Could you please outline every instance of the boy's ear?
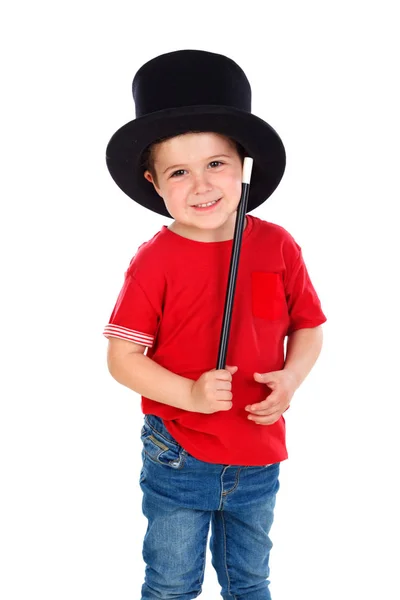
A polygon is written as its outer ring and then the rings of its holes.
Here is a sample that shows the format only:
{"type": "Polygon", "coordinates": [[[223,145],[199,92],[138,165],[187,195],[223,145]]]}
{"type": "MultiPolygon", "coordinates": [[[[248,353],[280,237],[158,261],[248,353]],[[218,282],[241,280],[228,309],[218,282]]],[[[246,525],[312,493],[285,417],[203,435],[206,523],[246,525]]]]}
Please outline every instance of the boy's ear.
{"type": "Polygon", "coordinates": [[[162,197],[159,189],[156,185],[153,177],[149,170],[147,170],[144,172],[144,176],[146,180],[153,184],[154,187],[157,193],[160,197],[162,197]]]}
{"type": "Polygon", "coordinates": [[[144,176],[146,180],[154,184],[152,175],[151,174],[149,170],[147,170],[144,172],[144,176]]]}

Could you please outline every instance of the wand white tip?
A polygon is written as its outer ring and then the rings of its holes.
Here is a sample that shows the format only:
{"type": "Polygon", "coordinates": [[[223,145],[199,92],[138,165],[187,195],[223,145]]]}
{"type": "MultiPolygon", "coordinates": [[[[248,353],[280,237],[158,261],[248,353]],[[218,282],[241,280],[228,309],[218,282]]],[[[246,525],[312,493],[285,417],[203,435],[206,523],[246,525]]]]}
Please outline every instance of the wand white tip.
{"type": "Polygon", "coordinates": [[[253,159],[249,157],[245,157],[244,160],[243,167],[242,182],[248,184],[250,183],[251,176],[253,164],[253,159]]]}

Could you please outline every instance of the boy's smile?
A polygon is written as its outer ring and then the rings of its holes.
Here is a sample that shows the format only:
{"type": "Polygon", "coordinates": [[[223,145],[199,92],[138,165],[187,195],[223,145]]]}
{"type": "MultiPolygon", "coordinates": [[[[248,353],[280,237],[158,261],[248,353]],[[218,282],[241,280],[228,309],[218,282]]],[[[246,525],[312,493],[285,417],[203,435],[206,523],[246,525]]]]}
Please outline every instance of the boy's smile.
{"type": "Polygon", "coordinates": [[[206,242],[229,240],[233,238],[238,205],[240,200],[242,179],[242,160],[232,142],[221,134],[208,133],[188,133],[171,138],[156,145],[153,150],[155,179],[149,171],[144,172],[146,179],[152,182],[158,194],[162,197],[169,212],[175,220],[169,228],[176,233],[194,240],[206,242]]]}

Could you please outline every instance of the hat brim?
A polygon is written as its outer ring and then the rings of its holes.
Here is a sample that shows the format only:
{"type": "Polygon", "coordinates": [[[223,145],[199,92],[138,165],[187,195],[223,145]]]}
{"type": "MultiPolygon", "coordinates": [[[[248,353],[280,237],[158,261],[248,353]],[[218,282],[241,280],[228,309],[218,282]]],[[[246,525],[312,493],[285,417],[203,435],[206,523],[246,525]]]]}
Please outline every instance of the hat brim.
{"type": "Polygon", "coordinates": [[[222,106],[207,106],[203,105],[157,111],[129,122],[115,132],[108,143],[106,151],[106,163],[112,177],[121,190],[137,203],[158,214],[171,218],[162,199],[155,190],[153,185],[144,178],[144,170],[141,164],[141,157],[144,150],[157,139],[187,132],[191,130],[200,131],[210,131],[228,136],[238,141],[253,160],[253,167],[247,209],[248,213],[263,203],[274,191],[279,184],[285,170],[286,156],[282,141],[274,129],[267,123],[255,115],[234,108],[222,106]]]}

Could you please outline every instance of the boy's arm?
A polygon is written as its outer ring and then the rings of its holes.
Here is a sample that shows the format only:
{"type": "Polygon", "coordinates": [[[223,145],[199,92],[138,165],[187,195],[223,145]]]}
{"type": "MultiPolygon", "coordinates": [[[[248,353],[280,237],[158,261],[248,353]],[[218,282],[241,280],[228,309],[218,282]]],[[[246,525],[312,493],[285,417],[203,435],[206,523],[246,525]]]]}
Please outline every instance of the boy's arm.
{"type": "Polygon", "coordinates": [[[140,395],[158,402],[186,410],[190,410],[191,402],[191,391],[194,381],[171,372],[144,355],[145,346],[117,338],[110,337],[108,346],[107,359],[108,368],[114,379],[123,385],[131,389],[140,395]]]}
{"type": "Polygon", "coordinates": [[[288,337],[284,371],[291,374],[295,381],[296,388],[298,388],[307,376],[316,362],[321,351],[323,338],[322,326],[310,328],[304,328],[296,330],[288,337]]]}
{"type": "Polygon", "coordinates": [[[321,325],[313,328],[295,330],[288,338],[285,366],[282,370],[261,374],[255,373],[254,378],[261,383],[265,383],[272,391],[264,401],[244,407],[250,413],[247,418],[261,425],[270,425],[276,422],[289,407],[294,393],[304,380],[314,365],[320,353],[322,345],[322,330],[321,325]]]}

